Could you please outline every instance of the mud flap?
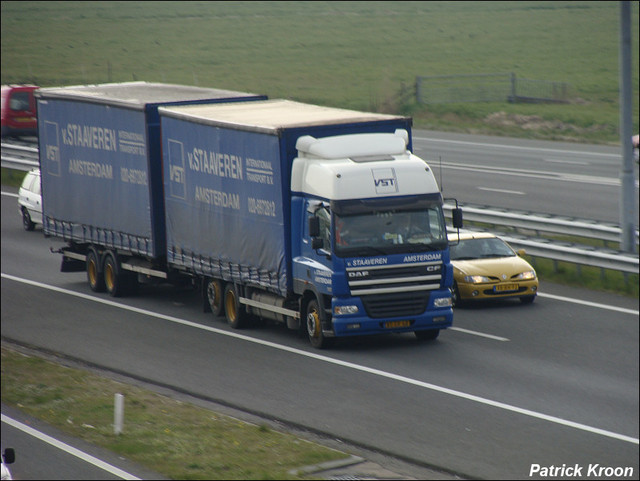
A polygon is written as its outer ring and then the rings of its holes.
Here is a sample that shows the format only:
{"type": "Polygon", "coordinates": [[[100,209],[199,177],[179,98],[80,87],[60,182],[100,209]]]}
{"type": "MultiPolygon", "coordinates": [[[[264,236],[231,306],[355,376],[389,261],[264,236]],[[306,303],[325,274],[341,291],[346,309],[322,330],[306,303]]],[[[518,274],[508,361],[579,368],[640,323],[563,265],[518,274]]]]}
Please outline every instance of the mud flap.
{"type": "Polygon", "coordinates": [[[63,272],[84,272],[86,268],[86,261],[82,261],[77,259],[73,259],[66,257],[63,254],[60,271],[63,272]]]}

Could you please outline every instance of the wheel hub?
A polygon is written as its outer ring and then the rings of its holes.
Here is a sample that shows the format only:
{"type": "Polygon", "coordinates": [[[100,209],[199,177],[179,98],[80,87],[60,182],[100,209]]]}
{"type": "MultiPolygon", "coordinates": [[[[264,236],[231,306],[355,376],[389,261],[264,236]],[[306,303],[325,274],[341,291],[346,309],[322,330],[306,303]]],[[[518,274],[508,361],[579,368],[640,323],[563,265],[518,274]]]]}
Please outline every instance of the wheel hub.
{"type": "Polygon", "coordinates": [[[313,337],[317,337],[320,332],[320,326],[319,317],[316,311],[312,311],[307,316],[307,326],[308,334],[313,337]]]}

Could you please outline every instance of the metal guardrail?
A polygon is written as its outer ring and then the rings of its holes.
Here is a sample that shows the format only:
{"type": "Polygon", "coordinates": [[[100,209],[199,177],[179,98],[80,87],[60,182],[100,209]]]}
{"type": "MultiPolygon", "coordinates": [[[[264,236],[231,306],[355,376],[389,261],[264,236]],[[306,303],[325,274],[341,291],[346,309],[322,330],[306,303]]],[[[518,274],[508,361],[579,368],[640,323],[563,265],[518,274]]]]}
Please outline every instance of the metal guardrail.
{"type": "MultiPolygon", "coordinates": [[[[605,224],[597,221],[579,220],[547,215],[536,213],[516,212],[496,209],[495,207],[473,206],[463,205],[464,219],[468,221],[485,223],[495,225],[500,225],[546,233],[567,235],[577,237],[581,237],[609,242],[619,242],[621,237],[621,230],[619,226],[605,224]]],[[[445,212],[453,207],[452,205],[444,204],[445,212]]],[[[638,234],[636,230],[636,245],[638,245],[638,234]]]]}
{"type": "MultiPolygon", "coordinates": [[[[619,242],[621,235],[621,229],[616,226],[601,224],[594,222],[575,220],[538,214],[510,212],[475,206],[462,205],[464,220],[468,222],[477,222],[489,224],[498,227],[510,227],[548,233],[606,241],[619,242]]],[[[590,247],[583,245],[563,243],[546,239],[534,239],[524,236],[513,236],[506,234],[499,235],[515,249],[524,249],[531,256],[630,273],[639,274],[639,257],[620,251],[604,248],[590,247]]],[[[446,203],[443,208],[448,214],[454,206],[446,203]]],[[[636,230],[636,246],[638,243],[638,234],[636,230]]]]}
{"type": "MultiPolygon", "coordinates": [[[[620,242],[621,230],[618,226],[607,225],[593,221],[568,219],[555,216],[546,216],[542,214],[509,212],[487,207],[463,205],[464,219],[469,222],[482,222],[499,227],[504,226],[540,232],[573,236],[612,242],[620,242]]],[[[581,245],[569,245],[544,239],[534,240],[528,237],[500,235],[516,249],[525,249],[529,255],[572,263],[637,274],[639,270],[639,256],[602,248],[592,248],[581,245]]],[[[2,142],[2,167],[26,171],[38,166],[38,147],[2,142]]],[[[449,217],[453,205],[445,204],[444,208],[449,217]]],[[[638,232],[636,232],[636,245],[638,245],[638,232]]]]}
{"type": "Polygon", "coordinates": [[[1,142],[1,147],[2,148],[1,161],[2,167],[10,168],[17,170],[28,171],[35,167],[39,167],[38,152],[38,148],[27,145],[1,142]]]}

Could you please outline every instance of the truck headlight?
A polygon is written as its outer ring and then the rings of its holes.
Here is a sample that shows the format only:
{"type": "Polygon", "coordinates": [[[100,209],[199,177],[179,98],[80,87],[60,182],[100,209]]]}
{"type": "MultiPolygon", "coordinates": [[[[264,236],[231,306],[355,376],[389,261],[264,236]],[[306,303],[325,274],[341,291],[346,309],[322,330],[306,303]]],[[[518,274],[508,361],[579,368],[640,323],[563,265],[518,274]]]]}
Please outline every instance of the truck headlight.
{"type": "Polygon", "coordinates": [[[438,298],[434,298],[434,307],[439,308],[447,307],[451,307],[452,305],[452,298],[450,297],[442,297],[438,298]]]}
{"type": "Polygon", "coordinates": [[[358,306],[354,305],[340,305],[334,307],[334,315],[349,315],[358,313],[358,306]]]}

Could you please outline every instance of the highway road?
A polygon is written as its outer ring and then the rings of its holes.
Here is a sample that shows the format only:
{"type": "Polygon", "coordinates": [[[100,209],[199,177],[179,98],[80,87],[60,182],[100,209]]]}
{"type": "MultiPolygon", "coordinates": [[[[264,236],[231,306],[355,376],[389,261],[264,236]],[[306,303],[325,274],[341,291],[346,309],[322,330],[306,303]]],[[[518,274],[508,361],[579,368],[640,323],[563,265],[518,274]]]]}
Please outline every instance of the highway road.
{"type": "MultiPolygon", "coordinates": [[[[441,185],[445,197],[457,198],[462,203],[484,205],[515,210],[529,211],[620,224],[620,173],[622,166],[620,147],[613,147],[447,133],[416,130],[413,134],[413,151],[428,162],[441,185]]],[[[636,212],[638,212],[638,166],[637,161],[634,165],[636,183],[636,212]]]]}
{"type": "Polygon", "coordinates": [[[13,196],[2,194],[1,293],[2,338],[37,346],[238,409],[308,429],[343,441],[470,478],[526,479],[537,466],[581,466],[585,473],[590,467],[631,468],[638,476],[638,390],[638,300],[542,283],[538,300],[527,307],[516,301],[455,310],[454,328],[442,333],[435,343],[419,343],[413,335],[392,335],[343,341],[330,351],[313,351],[306,340],[283,328],[269,325],[240,331],[230,329],[223,321],[201,311],[194,292],[169,287],[145,288],[135,297],[116,299],[90,292],[83,273],[60,274],[59,257],[48,250],[60,242],[42,237],[42,231],[24,232],[13,196]]]}

